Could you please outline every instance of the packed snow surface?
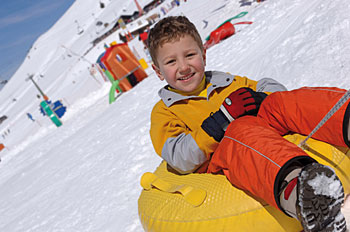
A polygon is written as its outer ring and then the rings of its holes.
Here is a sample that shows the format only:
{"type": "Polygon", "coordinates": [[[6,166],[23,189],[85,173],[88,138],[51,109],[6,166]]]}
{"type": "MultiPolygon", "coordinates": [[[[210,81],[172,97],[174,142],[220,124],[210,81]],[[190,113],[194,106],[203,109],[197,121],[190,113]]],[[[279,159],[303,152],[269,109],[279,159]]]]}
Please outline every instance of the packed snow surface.
{"type": "MultiPolygon", "coordinates": [[[[50,30],[38,38],[21,66],[9,82],[0,92],[0,113],[9,117],[0,126],[1,142],[7,147],[1,152],[0,175],[0,231],[12,232],[35,231],[97,231],[143,231],[138,217],[137,202],[141,190],[139,179],[144,172],[155,170],[162,160],[154,152],[149,135],[150,115],[153,106],[159,99],[157,92],[165,83],[160,81],[149,67],[146,71],[150,76],[128,92],[122,93],[113,104],[108,104],[109,83],[105,81],[98,72],[92,74],[91,66],[104,50],[103,45],[115,41],[119,42],[118,30],[93,47],[91,42],[106,30],[96,25],[97,20],[112,26],[116,17],[135,5],[133,0],[102,0],[106,7],[101,8],[98,0],[76,0],[72,6],[50,30]],[[31,74],[48,97],[54,101],[61,99],[68,110],[62,119],[63,126],[56,128],[49,119],[39,113],[39,93],[27,77],[31,74]],[[35,123],[27,117],[27,113],[33,114],[35,123]]],[[[185,15],[195,23],[203,39],[222,22],[244,11],[249,14],[233,22],[250,21],[254,24],[238,27],[235,35],[208,49],[207,54],[207,70],[220,70],[258,80],[264,77],[274,78],[290,89],[306,86],[335,86],[350,89],[350,4],[346,1],[295,0],[291,1],[269,0],[259,3],[248,0],[235,1],[221,0],[187,0],[169,11],[167,15],[185,15]]],[[[158,13],[164,18],[160,8],[169,6],[170,0],[166,0],[161,6],[152,10],[149,14],[158,13]]],[[[129,44],[143,55],[141,42],[136,39],[129,44]]],[[[350,203],[348,199],[343,209],[348,221],[350,218],[350,203]]],[[[138,0],[143,7],[150,1],[138,0]]]]}

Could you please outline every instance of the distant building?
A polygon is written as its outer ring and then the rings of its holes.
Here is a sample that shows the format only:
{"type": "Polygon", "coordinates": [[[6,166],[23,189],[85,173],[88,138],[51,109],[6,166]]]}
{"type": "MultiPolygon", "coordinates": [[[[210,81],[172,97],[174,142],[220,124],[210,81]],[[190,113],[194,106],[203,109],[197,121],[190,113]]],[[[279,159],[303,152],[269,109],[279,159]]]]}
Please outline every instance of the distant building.
{"type": "MultiPolygon", "coordinates": [[[[119,19],[122,19],[123,21],[126,25],[129,32],[134,36],[138,36],[139,32],[142,31],[157,21],[157,20],[160,16],[158,14],[154,14],[144,19],[137,21],[136,21],[139,17],[140,19],[139,11],[135,11],[131,14],[128,14],[122,15],[117,19],[108,25],[111,27],[103,34],[92,41],[93,45],[94,46],[101,41],[122,27],[119,24],[119,19]],[[133,25],[127,25],[129,24],[135,24],[133,25]]],[[[143,8],[144,14],[145,14],[160,4],[164,2],[164,0],[154,0],[150,2],[143,8]]],[[[125,35],[123,34],[124,35],[120,35],[122,41],[125,41],[125,35]]]]}

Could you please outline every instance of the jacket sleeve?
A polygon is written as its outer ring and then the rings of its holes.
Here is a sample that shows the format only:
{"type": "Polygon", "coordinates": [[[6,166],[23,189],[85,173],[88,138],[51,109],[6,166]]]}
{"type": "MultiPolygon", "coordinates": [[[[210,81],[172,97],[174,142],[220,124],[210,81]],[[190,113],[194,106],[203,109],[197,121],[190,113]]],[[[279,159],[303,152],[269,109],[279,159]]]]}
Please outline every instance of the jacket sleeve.
{"type": "Polygon", "coordinates": [[[182,174],[193,172],[207,160],[208,154],[214,151],[217,145],[218,144],[201,130],[191,131],[181,119],[177,118],[166,106],[162,107],[162,104],[157,104],[154,108],[151,115],[151,126],[150,133],[152,142],[156,152],[159,155],[173,168],[182,174]],[[205,141],[200,143],[206,147],[200,147],[196,141],[205,141]]]}
{"type": "Polygon", "coordinates": [[[256,88],[256,92],[268,92],[270,93],[280,91],[287,91],[287,88],[283,85],[275,80],[271,78],[263,78],[257,82],[256,88]]]}

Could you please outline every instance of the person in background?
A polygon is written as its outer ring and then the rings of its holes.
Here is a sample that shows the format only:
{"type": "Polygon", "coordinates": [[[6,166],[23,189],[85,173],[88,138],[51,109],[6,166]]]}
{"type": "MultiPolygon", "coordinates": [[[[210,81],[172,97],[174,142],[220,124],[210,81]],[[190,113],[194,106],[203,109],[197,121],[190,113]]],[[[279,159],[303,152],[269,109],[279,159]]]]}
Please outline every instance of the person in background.
{"type": "Polygon", "coordinates": [[[27,113],[28,118],[32,121],[34,122],[35,120],[31,114],[29,113],[27,113]]]}
{"type": "Polygon", "coordinates": [[[139,41],[140,39],[147,48],[147,44],[148,32],[148,27],[147,29],[139,34],[139,41]]]}

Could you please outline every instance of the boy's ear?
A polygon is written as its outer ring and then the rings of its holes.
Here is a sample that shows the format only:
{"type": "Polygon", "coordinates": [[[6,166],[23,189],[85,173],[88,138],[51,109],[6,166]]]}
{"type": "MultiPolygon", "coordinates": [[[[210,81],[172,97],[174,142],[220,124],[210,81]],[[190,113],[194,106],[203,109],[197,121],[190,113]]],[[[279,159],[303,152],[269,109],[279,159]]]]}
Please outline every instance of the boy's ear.
{"type": "Polygon", "coordinates": [[[160,80],[163,81],[164,79],[164,78],[160,70],[156,65],[152,64],[152,68],[155,72],[160,80]]]}
{"type": "Polygon", "coordinates": [[[206,67],[206,49],[204,48],[202,56],[203,56],[204,67],[205,65],[206,67]]]}

